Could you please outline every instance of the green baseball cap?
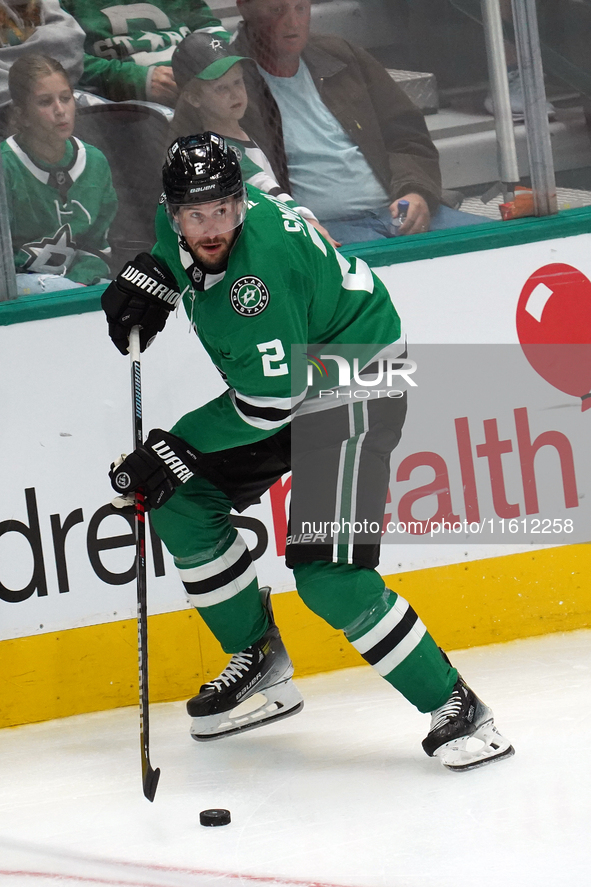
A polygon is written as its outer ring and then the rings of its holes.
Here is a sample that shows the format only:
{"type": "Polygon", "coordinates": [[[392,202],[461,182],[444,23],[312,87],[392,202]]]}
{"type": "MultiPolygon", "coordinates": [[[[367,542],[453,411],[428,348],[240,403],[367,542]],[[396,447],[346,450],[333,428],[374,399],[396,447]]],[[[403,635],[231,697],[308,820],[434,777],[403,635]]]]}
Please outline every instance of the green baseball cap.
{"type": "Polygon", "coordinates": [[[246,60],[253,61],[245,57],[231,54],[229,50],[229,44],[214,35],[201,31],[195,31],[182,40],[173,53],[171,64],[177,86],[181,89],[193,78],[204,80],[216,80],[224,74],[236,63],[246,60]]]}

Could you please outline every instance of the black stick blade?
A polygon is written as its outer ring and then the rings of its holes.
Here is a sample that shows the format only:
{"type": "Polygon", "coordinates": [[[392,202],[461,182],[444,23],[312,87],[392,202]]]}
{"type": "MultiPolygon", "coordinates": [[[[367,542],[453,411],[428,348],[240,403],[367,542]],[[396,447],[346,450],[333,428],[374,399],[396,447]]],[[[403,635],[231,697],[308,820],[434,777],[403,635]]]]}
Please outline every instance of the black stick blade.
{"type": "Polygon", "coordinates": [[[146,798],[151,802],[153,802],[156,792],[160,775],[160,770],[158,767],[155,771],[149,764],[143,776],[143,791],[146,798]]]}

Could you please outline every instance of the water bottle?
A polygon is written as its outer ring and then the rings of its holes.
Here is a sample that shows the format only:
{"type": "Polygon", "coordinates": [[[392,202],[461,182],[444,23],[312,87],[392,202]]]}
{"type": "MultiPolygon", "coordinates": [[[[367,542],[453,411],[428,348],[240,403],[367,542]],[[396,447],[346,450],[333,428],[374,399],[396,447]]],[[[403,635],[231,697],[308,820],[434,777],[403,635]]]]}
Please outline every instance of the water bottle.
{"type": "Polygon", "coordinates": [[[398,200],[398,216],[392,219],[392,224],[394,236],[399,236],[402,232],[399,230],[406,220],[409,207],[409,201],[405,200],[398,200]]]}

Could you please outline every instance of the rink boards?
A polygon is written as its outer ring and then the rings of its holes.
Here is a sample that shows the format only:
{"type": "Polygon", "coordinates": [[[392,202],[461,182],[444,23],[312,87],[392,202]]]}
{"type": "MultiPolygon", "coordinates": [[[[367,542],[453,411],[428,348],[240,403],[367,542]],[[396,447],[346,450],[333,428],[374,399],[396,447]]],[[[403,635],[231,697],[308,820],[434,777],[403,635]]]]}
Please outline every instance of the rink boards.
{"type": "MultiPolygon", "coordinates": [[[[380,569],[391,588],[410,600],[441,645],[452,649],[588,626],[591,607],[589,537],[591,533],[590,410],[582,410],[591,361],[585,349],[574,351],[573,371],[565,382],[550,365],[527,361],[517,335],[532,319],[541,326],[558,305],[563,340],[574,330],[591,329],[591,235],[556,227],[556,237],[542,240],[526,236],[533,223],[518,223],[513,232],[522,245],[510,246],[496,234],[465,235],[463,253],[452,252],[447,231],[398,248],[360,249],[387,285],[421,369],[431,363],[441,366],[440,378],[429,377],[409,399],[409,421],[392,463],[391,493],[385,517],[395,528],[384,540],[380,569]],[[409,517],[464,525],[460,532],[395,535],[409,517]]],[[[129,364],[109,342],[96,290],[76,297],[30,297],[15,304],[0,303],[3,420],[0,428],[3,494],[0,503],[0,672],[5,677],[0,727],[135,703],[138,698],[133,537],[127,519],[109,514],[110,487],[106,473],[111,460],[131,447],[129,364]]],[[[153,700],[183,698],[221,670],[227,658],[186,601],[170,557],[154,537],[147,556],[150,623],[150,687],[153,700]]],[[[256,560],[260,580],[274,587],[277,618],[299,675],[359,664],[359,655],[301,604],[282,558],[290,482],[286,479],[239,519],[240,528],[256,560]]],[[[170,427],[179,416],[223,392],[223,385],[181,313],[143,356],[144,428],[170,427]]],[[[581,212],[578,231],[588,231],[589,219],[581,212]]]]}

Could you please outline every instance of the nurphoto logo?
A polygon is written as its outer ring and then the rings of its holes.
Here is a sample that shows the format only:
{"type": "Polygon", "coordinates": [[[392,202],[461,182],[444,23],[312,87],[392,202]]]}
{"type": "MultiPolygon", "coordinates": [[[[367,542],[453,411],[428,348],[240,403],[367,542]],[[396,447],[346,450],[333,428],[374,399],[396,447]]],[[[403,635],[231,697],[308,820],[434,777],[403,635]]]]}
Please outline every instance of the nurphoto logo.
{"type": "Polygon", "coordinates": [[[374,399],[382,396],[394,398],[403,396],[403,392],[394,386],[394,382],[400,384],[401,378],[411,387],[417,387],[418,383],[412,377],[417,368],[416,362],[407,358],[399,357],[375,357],[364,360],[357,357],[346,357],[341,354],[323,353],[319,355],[307,355],[307,385],[312,388],[317,380],[317,373],[321,378],[320,385],[326,379],[326,388],[321,388],[318,393],[318,398],[337,397],[352,397],[358,399],[374,399]],[[328,360],[334,363],[327,366],[328,360]]]}

